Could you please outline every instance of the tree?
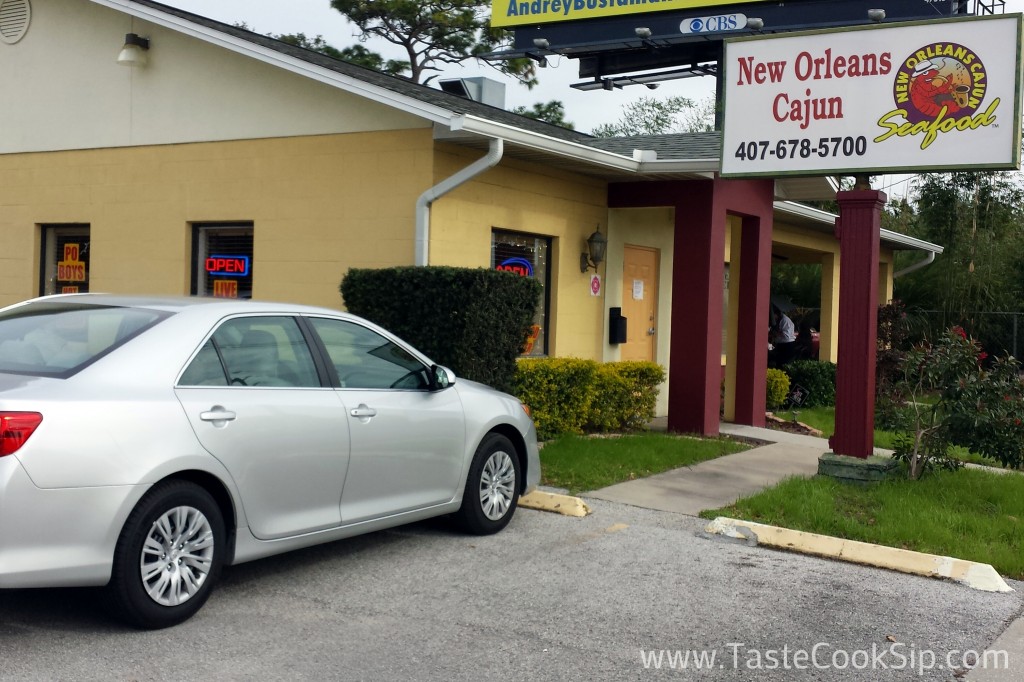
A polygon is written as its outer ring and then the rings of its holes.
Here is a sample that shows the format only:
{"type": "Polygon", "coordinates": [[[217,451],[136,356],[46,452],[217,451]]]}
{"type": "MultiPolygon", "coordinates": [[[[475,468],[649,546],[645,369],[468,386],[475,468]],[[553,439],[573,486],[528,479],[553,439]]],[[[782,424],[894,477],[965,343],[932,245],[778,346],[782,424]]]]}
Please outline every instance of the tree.
{"type": "MultiPolygon", "coordinates": [[[[381,71],[390,75],[399,75],[410,67],[408,63],[398,60],[386,60],[379,54],[368,49],[361,45],[356,45],[340,49],[336,48],[325,41],[321,34],[311,38],[300,32],[293,34],[265,34],[270,37],[285,43],[322,54],[331,58],[346,61],[363,67],[381,71]]],[[[240,29],[256,32],[246,22],[238,22],[233,25],[240,29]]]]}
{"type": "Polygon", "coordinates": [[[714,130],[714,98],[703,101],[699,104],[688,98],[680,96],[674,96],[663,99],[652,97],[642,97],[624,106],[618,122],[599,126],[592,131],[593,136],[604,137],[651,135],[691,132],[705,132],[714,130]]]}
{"type": "Polygon", "coordinates": [[[560,126],[573,131],[575,128],[573,123],[565,120],[565,108],[563,102],[556,100],[552,100],[545,103],[534,103],[531,108],[521,106],[513,109],[513,113],[537,120],[560,126]]]}
{"type": "Polygon", "coordinates": [[[1018,174],[1002,172],[954,172],[922,175],[917,195],[917,215],[911,234],[944,247],[944,253],[929,267],[897,280],[897,296],[912,307],[940,311],[931,324],[934,333],[955,324],[964,326],[990,349],[1010,349],[1010,318],[989,313],[1023,310],[1020,303],[1024,290],[1024,273],[1019,255],[1024,244],[1024,194],[1018,174]]]}
{"type": "MultiPolygon", "coordinates": [[[[426,84],[430,82],[442,69],[444,64],[454,64],[494,50],[510,41],[511,33],[489,26],[489,0],[331,0],[331,6],[347,17],[360,31],[359,40],[364,42],[371,38],[380,38],[401,48],[407,56],[409,77],[413,82],[426,84]]],[[[534,62],[525,58],[498,62],[495,66],[499,71],[516,78],[529,87],[537,83],[534,62]]]]}

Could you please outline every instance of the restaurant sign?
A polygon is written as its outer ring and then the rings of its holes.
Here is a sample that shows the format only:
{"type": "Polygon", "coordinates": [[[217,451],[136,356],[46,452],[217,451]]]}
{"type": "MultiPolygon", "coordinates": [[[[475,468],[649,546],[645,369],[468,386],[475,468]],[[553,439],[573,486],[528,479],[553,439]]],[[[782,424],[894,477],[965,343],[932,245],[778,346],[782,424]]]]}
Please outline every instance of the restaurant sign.
{"type": "Polygon", "coordinates": [[[742,39],[726,40],[724,63],[724,120],[721,176],[728,177],[881,173],[967,169],[1016,169],[1020,163],[1021,14],[996,17],[952,19],[742,39]]]}

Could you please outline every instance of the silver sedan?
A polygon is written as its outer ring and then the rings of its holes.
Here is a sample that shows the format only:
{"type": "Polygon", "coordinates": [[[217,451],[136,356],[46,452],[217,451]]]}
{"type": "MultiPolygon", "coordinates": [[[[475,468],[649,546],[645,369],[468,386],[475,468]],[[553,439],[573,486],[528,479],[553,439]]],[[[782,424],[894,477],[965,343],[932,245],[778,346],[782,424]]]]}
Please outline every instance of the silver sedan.
{"type": "Polygon", "coordinates": [[[455,376],[386,331],[355,316],[312,307],[215,299],[148,299],[89,294],[40,298],[0,310],[0,588],[105,585],[114,612],[140,628],[161,628],[182,622],[203,606],[222,567],[444,514],[453,514],[470,533],[495,533],[509,524],[520,496],[536,488],[540,473],[536,433],[526,409],[516,398],[455,376]]]}

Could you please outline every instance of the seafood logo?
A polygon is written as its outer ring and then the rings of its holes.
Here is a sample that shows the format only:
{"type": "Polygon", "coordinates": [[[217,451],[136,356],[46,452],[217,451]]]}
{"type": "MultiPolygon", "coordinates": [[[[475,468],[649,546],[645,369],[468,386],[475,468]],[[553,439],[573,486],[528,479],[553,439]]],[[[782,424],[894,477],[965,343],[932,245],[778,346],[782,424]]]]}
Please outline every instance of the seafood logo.
{"type": "Polygon", "coordinates": [[[919,49],[902,62],[895,79],[893,93],[896,105],[904,111],[907,121],[912,124],[944,118],[960,118],[973,116],[984,100],[987,87],[987,72],[979,57],[972,50],[955,43],[935,43],[919,49]]]}

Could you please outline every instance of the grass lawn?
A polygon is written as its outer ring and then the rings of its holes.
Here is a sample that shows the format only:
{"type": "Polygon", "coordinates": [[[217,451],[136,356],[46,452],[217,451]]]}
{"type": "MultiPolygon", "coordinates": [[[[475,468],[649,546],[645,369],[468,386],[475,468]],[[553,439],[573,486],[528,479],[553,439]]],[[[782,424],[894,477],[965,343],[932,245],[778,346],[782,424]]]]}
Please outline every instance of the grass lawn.
{"type": "Polygon", "coordinates": [[[595,437],[564,436],[546,443],[540,453],[542,477],[541,484],[566,489],[573,494],[605,487],[619,482],[641,478],[672,469],[693,464],[748,449],[747,444],[723,438],[704,438],[646,433],[607,438],[595,437]]]}
{"type": "Polygon", "coordinates": [[[992,564],[999,573],[1014,579],[1024,579],[1024,475],[991,473],[981,470],[964,469],[958,472],[935,472],[916,482],[899,479],[868,486],[845,484],[826,477],[788,479],[777,486],[724,508],[702,512],[703,517],[727,516],[805,531],[992,564]]]}
{"type": "MultiPolygon", "coordinates": [[[[777,417],[788,420],[795,419],[821,431],[826,438],[834,434],[835,426],[835,406],[813,407],[800,409],[795,413],[791,411],[778,411],[774,413],[777,417]]],[[[874,433],[874,446],[894,450],[897,433],[876,429],[874,433]]]]}
{"type": "MultiPolygon", "coordinates": [[[[788,420],[795,419],[821,431],[826,438],[834,433],[835,407],[813,407],[800,410],[796,413],[789,411],[779,411],[774,413],[777,417],[788,420]]],[[[965,462],[977,464],[985,466],[1001,468],[1001,464],[996,461],[971,452],[961,447],[953,447],[952,452],[953,456],[965,462]]],[[[876,429],[874,433],[874,447],[889,449],[895,449],[896,439],[899,434],[895,432],[876,429]]]]}

